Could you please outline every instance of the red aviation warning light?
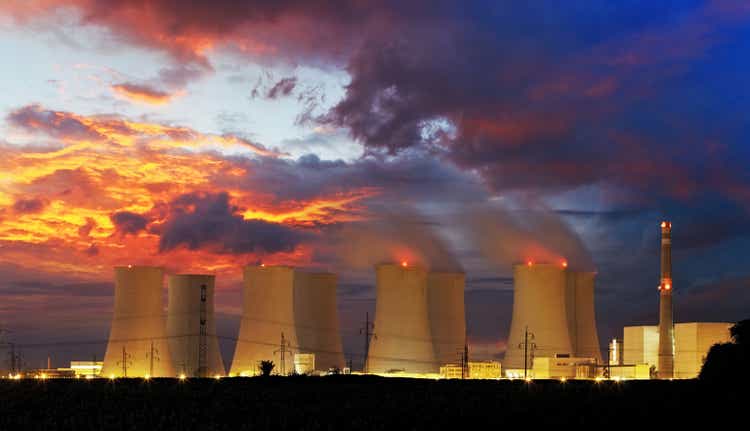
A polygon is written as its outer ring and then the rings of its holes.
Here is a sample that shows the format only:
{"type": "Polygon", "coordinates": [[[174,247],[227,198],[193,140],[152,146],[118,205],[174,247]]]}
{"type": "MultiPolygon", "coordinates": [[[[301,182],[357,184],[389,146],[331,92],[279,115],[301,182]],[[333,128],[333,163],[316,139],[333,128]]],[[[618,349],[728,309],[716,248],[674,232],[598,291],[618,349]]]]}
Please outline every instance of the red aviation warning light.
{"type": "Polygon", "coordinates": [[[566,268],[568,267],[568,263],[567,261],[563,261],[562,263],[562,267],[566,268]]]}
{"type": "Polygon", "coordinates": [[[406,268],[408,266],[408,262],[406,261],[402,261],[401,264],[402,267],[406,268]]]}
{"type": "Polygon", "coordinates": [[[533,264],[534,263],[530,260],[528,261],[527,262],[527,266],[531,267],[533,264]]]}

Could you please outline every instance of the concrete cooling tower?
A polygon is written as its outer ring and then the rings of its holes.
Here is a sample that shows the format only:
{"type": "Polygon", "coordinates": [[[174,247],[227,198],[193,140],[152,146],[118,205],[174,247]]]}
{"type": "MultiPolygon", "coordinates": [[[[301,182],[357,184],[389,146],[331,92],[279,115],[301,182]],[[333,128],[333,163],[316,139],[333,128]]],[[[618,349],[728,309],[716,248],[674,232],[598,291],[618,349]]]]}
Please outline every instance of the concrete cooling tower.
{"type": "Polygon", "coordinates": [[[166,324],[162,306],[163,268],[128,266],[115,268],[115,288],[114,313],[108,343],[101,373],[103,376],[132,377],[142,377],[148,375],[156,377],[167,377],[175,375],[166,334],[166,324]]]}
{"type": "Polygon", "coordinates": [[[597,330],[595,315],[594,296],[595,272],[584,272],[568,271],[567,302],[566,304],[571,343],[574,355],[581,358],[594,358],[598,364],[602,362],[601,353],[597,330]]]}
{"type": "Polygon", "coordinates": [[[294,268],[285,266],[261,266],[245,266],[244,273],[243,300],[243,311],[238,338],[230,372],[231,375],[259,375],[258,367],[261,360],[271,360],[276,364],[275,372],[285,374],[293,371],[293,361],[292,346],[297,346],[294,312],[294,268]],[[280,351],[282,332],[285,340],[284,366],[282,368],[280,351]]]}
{"type": "Polygon", "coordinates": [[[339,326],[336,295],[337,278],[335,274],[327,273],[310,273],[294,272],[294,314],[298,347],[294,353],[311,353],[315,355],[315,368],[319,370],[327,370],[331,368],[341,369],[345,366],[339,330],[339,326]]]}
{"type": "Polygon", "coordinates": [[[461,273],[439,272],[430,272],[427,277],[427,290],[429,319],[435,357],[439,365],[457,363],[460,354],[463,350],[466,342],[466,326],[464,300],[465,274],[461,273]]]}
{"type": "Polygon", "coordinates": [[[168,293],[167,334],[169,338],[169,345],[175,367],[178,372],[187,376],[205,377],[225,374],[225,371],[216,334],[216,321],[214,315],[214,284],[215,277],[211,275],[173,275],[168,277],[168,293]],[[204,324],[201,326],[202,314],[204,315],[204,324]],[[200,334],[205,330],[205,336],[200,334]]]}
{"type": "MultiPolygon", "coordinates": [[[[537,357],[554,357],[560,354],[574,355],[568,327],[568,317],[566,313],[566,288],[567,280],[565,268],[561,265],[551,264],[519,264],[514,266],[514,298],[511,324],[507,348],[503,365],[503,369],[523,369],[525,360],[523,347],[526,329],[534,335],[533,343],[536,347],[533,353],[537,357]]],[[[529,350],[527,367],[531,367],[531,354],[529,350]]]]}
{"type": "Polygon", "coordinates": [[[371,340],[367,363],[368,372],[379,373],[401,370],[411,373],[432,373],[438,371],[433,345],[428,311],[427,292],[427,273],[423,268],[402,266],[394,264],[385,264],[376,266],[376,305],[374,327],[375,337],[371,340]]]}

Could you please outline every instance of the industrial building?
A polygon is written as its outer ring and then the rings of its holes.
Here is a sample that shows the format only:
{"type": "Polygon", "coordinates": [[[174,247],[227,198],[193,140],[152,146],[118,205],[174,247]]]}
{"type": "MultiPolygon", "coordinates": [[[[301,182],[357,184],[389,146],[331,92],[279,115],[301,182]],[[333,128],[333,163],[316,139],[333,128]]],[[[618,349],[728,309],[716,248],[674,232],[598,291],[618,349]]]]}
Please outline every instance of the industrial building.
{"type": "Polygon", "coordinates": [[[459,379],[463,378],[474,379],[500,379],[502,376],[502,370],[500,362],[494,361],[468,361],[465,372],[460,364],[448,364],[440,367],[440,375],[442,378],[453,379],[459,379]]]}
{"type": "Polygon", "coordinates": [[[370,343],[366,368],[370,373],[388,373],[400,371],[407,373],[427,374],[432,373],[437,375],[439,368],[435,356],[428,306],[428,279],[426,270],[418,266],[410,266],[405,263],[399,264],[383,264],[376,266],[376,305],[374,327],[375,334],[370,343]]]}
{"type": "MultiPolygon", "coordinates": [[[[731,341],[730,331],[732,323],[694,322],[678,323],[674,325],[674,337],[675,349],[673,378],[687,379],[697,377],[707,354],[712,345],[731,341]]],[[[659,327],[655,326],[632,326],[624,328],[623,345],[624,349],[623,362],[625,367],[646,366],[658,371],[659,351],[659,327]]],[[[643,378],[643,372],[639,375],[643,378]]]]}
{"type": "Polygon", "coordinates": [[[168,281],[167,335],[174,365],[179,374],[188,376],[201,377],[224,375],[225,371],[216,334],[216,322],[214,312],[214,293],[215,277],[211,275],[191,275],[170,275],[168,281]]]}
{"type": "Polygon", "coordinates": [[[454,363],[463,352],[466,344],[466,325],[464,299],[465,281],[465,274],[454,272],[430,272],[427,276],[427,287],[428,313],[435,357],[439,365],[454,363]]]}
{"type": "Polygon", "coordinates": [[[503,364],[506,374],[516,374],[532,368],[535,358],[565,359],[576,358],[580,360],[595,363],[601,362],[594,306],[594,285],[595,273],[570,271],[565,263],[557,264],[526,262],[528,263],[514,265],[514,298],[511,325],[508,340],[508,347],[503,364]]]}
{"type": "Polygon", "coordinates": [[[343,368],[344,362],[339,330],[336,303],[336,278],[334,274],[320,273],[302,273],[289,266],[246,266],[244,271],[243,310],[238,339],[229,375],[255,375],[259,373],[258,366],[261,360],[272,360],[276,365],[276,372],[286,375],[294,370],[294,353],[310,353],[315,355],[315,365],[319,368],[343,368]]]}
{"type": "Polygon", "coordinates": [[[168,377],[175,376],[166,330],[166,321],[163,309],[163,269],[158,267],[136,266],[115,267],[115,283],[114,312],[108,342],[101,372],[102,376],[129,377],[168,377]]]}

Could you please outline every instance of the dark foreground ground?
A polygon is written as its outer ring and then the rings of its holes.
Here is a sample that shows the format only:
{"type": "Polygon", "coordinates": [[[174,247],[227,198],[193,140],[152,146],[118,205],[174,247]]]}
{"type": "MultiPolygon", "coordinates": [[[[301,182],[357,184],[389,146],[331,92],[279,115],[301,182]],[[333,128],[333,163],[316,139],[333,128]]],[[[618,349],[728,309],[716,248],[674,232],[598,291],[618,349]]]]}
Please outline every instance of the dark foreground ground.
{"type": "Polygon", "coordinates": [[[632,425],[645,430],[660,424],[714,426],[739,421],[732,429],[748,429],[750,406],[745,386],[735,385],[716,386],[694,381],[629,381],[625,382],[553,381],[438,381],[349,376],[326,377],[209,379],[181,381],[170,379],[122,379],[112,382],[105,380],[0,381],[0,429],[143,430],[239,430],[456,429],[489,429],[534,428],[546,425],[583,427],[606,426],[610,430],[632,425]]]}

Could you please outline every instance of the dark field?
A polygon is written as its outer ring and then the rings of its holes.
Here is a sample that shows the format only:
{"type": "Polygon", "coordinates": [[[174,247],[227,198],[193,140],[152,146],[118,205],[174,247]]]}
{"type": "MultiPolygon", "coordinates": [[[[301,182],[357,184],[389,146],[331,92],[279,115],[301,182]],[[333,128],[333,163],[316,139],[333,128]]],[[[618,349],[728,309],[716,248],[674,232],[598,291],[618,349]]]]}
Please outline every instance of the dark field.
{"type": "Polygon", "coordinates": [[[94,380],[0,381],[0,429],[143,430],[200,430],[395,429],[504,429],[553,425],[562,431],[564,425],[608,427],[603,429],[618,429],[626,424],[645,430],[655,425],[698,425],[728,423],[735,420],[742,421],[732,429],[747,429],[750,406],[743,386],[715,386],[696,381],[629,381],[625,382],[555,381],[536,381],[527,384],[521,381],[438,381],[349,376],[249,378],[191,380],[155,379],[148,382],[140,379],[94,380]]]}

